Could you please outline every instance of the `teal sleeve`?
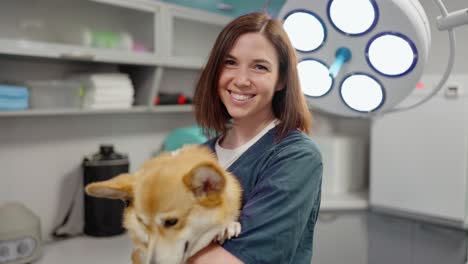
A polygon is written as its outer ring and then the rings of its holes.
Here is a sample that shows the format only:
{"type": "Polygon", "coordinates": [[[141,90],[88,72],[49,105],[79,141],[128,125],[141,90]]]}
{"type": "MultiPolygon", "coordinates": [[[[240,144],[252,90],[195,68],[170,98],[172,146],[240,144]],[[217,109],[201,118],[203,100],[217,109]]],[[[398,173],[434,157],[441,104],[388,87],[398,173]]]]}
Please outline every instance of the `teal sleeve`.
{"type": "MultiPolygon", "coordinates": [[[[291,147],[282,150],[274,155],[274,157],[264,168],[255,187],[243,206],[240,218],[242,229],[240,236],[226,242],[223,246],[229,252],[248,264],[295,263],[310,263],[310,259],[297,262],[294,257],[305,255],[296,251],[302,248],[300,244],[307,236],[311,240],[313,236],[307,233],[313,232],[320,204],[320,195],[322,172],[323,168],[320,153],[315,149],[309,149],[305,147],[291,147]]],[[[312,248],[308,249],[311,257],[312,248]]]]}

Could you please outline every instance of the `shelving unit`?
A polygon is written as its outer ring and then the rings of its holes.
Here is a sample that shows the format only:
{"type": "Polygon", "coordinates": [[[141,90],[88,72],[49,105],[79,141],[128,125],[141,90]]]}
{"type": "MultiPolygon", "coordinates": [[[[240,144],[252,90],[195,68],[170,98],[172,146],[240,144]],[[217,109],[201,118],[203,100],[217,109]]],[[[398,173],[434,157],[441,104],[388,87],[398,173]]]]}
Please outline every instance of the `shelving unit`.
{"type": "Polygon", "coordinates": [[[192,105],[162,105],[160,106],[151,107],[143,106],[137,106],[130,109],[68,109],[36,110],[14,111],[0,111],[0,117],[6,117],[29,116],[49,116],[53,115],[57,116],[72,115],[88,115],[111,114],[121,114],[144,113],[188,113],[192,111],[192,105]]]}
{"type": "Polygon", "coordinates": [[[196,79],[205,62],[217,35],[232,18],[189,8],[150,0],[47,0],[36,2],[25,0],[4,2],[0,11],[0,68],[9,70],[0,72],[0,82],[21,83],[30,80],[47,80],[68,78],[78,73],[126,73],[130,78],[135,89],[134,106],[130,109],[91,110],[87,109],[32,109],[21,111],[0,111],[0,117],[27,116],[114,114],[143,113],[191,112],[191,105],[173,106],[153,106],[154,98],[159,91],[176,92],[182,90],[185,95],[192,95],[196,79]],[[131,36],[133,47],[101,47],[89,39],[96,31],[112,36],[131,36]]]}

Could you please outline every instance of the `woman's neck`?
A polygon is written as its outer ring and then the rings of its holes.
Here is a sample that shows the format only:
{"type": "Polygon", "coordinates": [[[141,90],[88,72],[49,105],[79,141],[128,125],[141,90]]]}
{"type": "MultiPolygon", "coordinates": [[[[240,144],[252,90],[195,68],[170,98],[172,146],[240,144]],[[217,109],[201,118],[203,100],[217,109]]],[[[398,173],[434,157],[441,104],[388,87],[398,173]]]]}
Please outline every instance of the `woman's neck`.
{"type": "Polygon", "coordinates": [[[253,138],[273,121],[276,118],[273,116],[270,116],[259,119],[253,120],[233,120],[232,128],[225,134],[220,144],[223,148],[234,149],[241,146],[246,143],[253,138]]]}

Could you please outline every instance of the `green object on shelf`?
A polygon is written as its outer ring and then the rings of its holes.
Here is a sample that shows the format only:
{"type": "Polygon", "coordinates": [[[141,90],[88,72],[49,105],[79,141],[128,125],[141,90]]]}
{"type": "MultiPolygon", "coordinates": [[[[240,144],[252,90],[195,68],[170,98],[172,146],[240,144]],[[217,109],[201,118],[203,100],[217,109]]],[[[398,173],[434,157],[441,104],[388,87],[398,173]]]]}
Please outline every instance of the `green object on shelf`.
{"type": "Polygon", "coordinates": [[[207,139],[203,132],[201,128],[197,126],[192,126],[190,127],[184,127],[175,129],[171,131],[164,141],[163,146],[163,151],[173,151],[179,149],[185,145],[192,144],[201,144],[207,141],[207,139]]]}
{"type": "Polygon", "coordinates": [[[90,44],[94,47],[105,48],[117,48],[120,42],[120,37],[118,33],[107,31],[92,31],[92,44],[90,44]]]}

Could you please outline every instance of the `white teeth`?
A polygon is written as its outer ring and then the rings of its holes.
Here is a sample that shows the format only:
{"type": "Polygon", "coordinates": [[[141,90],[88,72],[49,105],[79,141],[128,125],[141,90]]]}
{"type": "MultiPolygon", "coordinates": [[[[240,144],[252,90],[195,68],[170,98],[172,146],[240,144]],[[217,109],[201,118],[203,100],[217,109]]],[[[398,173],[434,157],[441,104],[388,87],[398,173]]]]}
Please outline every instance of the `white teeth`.
{"type": "Polygon", "coordinates": [[[243,101],[247,100],[253,97],[253,95],[244,95],[238,94],[231,92],[231,96],[236,100],[243,101]]]}

